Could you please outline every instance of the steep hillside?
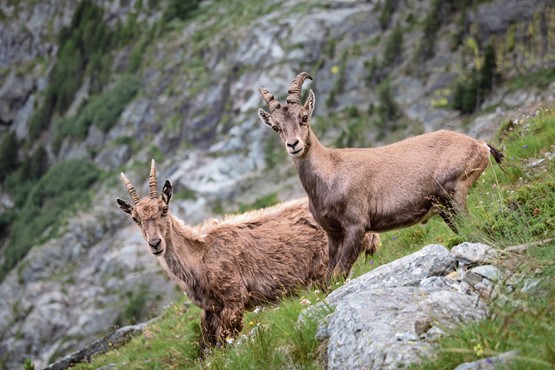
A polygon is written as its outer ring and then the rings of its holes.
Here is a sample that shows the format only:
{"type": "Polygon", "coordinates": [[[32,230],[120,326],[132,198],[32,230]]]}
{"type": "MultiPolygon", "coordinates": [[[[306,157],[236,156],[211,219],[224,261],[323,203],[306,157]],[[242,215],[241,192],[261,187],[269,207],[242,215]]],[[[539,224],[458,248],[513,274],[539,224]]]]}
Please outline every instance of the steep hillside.
{"type": "Polygon", "coordinates": [[[177,192],[174,205],[185,222],[197,223],[206,217],[293,198],[303,194],[292,165],[275,137],[259,121],[255,111],[263,105],[256,88],[266,85],[282,99],[292,77],[302,69],[311,72],[317,101],[313,128],[326,144],[338,146],[378,145],[437,128],[450,128],[480,137],[491,137],[501,123],[519,116],[519,109],[555,98],[555,7],[549,0],[444,2],[438,0],[324,1],[146,1],[57,1],[25,2],[10,0],[0,6],[0,254],[0,357],[0,366],[15,368],[28,356],[40,366],[118,325],[152,316],[179,295],[147,251],[140,235],[114,204],[115,197],[127,194],[117,175],[122,170],[144,185],[151,157],[157,159],[160,179],[171,179],[177,192]]]}

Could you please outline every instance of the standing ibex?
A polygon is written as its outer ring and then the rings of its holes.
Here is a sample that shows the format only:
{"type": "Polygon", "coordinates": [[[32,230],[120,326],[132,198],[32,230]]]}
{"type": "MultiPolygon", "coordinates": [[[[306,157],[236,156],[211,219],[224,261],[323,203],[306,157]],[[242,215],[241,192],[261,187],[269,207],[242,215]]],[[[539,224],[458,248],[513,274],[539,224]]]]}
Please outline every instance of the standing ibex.
{"type": "MultiPolygon", "coordinates": [[[[235,336],[242,330],[242,318],[244,311],[276,300],[312,283],[324,285],[328,276],[327,269],[328,256],[325,233],[315,221],[308,210],[308,202],[306,198],[288,202],[265,209],[234,216],[228,216],[220,222],[208,221],[196,228],[187,226],[169,212],[169,203],[173,192],[171,183],[167,180],[163,186],[162,195],[158,197],[156,169],[153,159],[149,180],[149,197],[141,199],[125,175],[121,174],[132,201],[132,205],[121,199],[116,199],[119,207],[131,216],[140,229],[151,250],[168,274],[179,283],[194,304],[203,309],[201,325],[204,345],[224,344],[226,338],[235,336]]],[[[369,234],[365,242],[366,251],[373,253],[379,240],[377,235],[369,234]]]]}
{"type": "Polygon", "coordinates": [[[292,157],[302,184],[309,197],[309,208],[315,218],[327,233],[329,248],[329,267],[335,274],[346,275],[359,255],[361,242],[366,231],[383,232],[424,222],[435,214],[439,214],[452,229],[456,231],[454,222],[457,212],[466,211],[466,197],[471,186],[488,165],[490,153],[499,164],[503,155],[492,146],[459,133],[443,130],[421,135],[382,147],[359,149],[332,149],[324,147],[311,130],[310,121],[315,105],[315,94],[311,89],[307,100],[303,105],[301,101],[301,91],[304,80],[312,77],[304,71],[293,78],[286,105],[281,105],[265,87],[259,90],[271,113],[259,109],[258,113],[261,120],[278,134],[288,153],[292,157]]]}

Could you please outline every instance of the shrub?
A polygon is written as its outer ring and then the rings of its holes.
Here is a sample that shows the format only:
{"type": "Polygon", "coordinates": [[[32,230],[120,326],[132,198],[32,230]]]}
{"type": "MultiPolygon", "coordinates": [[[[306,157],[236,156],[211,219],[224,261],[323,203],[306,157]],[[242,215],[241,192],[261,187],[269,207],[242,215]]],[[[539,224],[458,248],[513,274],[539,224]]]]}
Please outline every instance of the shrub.
{"type": "Polygon", "coordinates": [[[45,175],[31,187],[27,189],[25,202],[19,210],[11,231],[10,242],[5,252],[5,258],[3,263],[0,267],[0,282],[7,274],[27,253],[35,243],[40,242],[54,235],[61,217],[74,210],[84,202],[88,200],[87,190],[99,179],[100,171],[92,162],[77,160],[67,160],[58,163],[51,167],[45,175]]]}
{"type": "Polygon", "coordinates": [[[168,22],[174,19],[178,19],[185,20],[190,16],[193,11],[197,9],[200,1],[198,0],[170,0],[164,12],[163,17],[164,22],[168,22]]]}
{"type": "Polygon", "coordinates": [[[112,89],[105,91],[98,96],[90,100],[81,110],[76,116],[61,118],[55,122],[52,143],[54,151],[57,153],[64,139],[69,138],[79,141],[84,140],[88,133],[89,127],[94,124],[100,129],[105,132],[112,128],[127,105],[135,96],[140,86],[140,80],[133,76],[124,76],[114,85],[112,89]]]}
{"type": "Polygon", "coordinates": [[[474,70],[470,76],[466,76],[457,81],[453,93],[452,104],[453,108],[459,110],[463,113],[472,113],[479,107],[485,96],[492,88],[496,72],[495,50],[491,42],[486,47],[484,53],[484,65],[478,70],[474,70]]]}

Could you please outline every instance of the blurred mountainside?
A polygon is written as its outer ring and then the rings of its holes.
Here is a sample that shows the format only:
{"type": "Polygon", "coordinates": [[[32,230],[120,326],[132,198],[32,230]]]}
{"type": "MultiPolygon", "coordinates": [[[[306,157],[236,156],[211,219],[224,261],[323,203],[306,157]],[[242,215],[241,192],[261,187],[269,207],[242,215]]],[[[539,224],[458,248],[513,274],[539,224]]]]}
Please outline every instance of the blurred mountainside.
{"type": "Polygon", "coordinates": [[[520,109],[555,100],[555,4],[549,0],[503,0],[263,1],[96,0],[31,2],[7,0],[0,5],[0,341],[0,368],[18,368],[26,357],[43,365],[118,326],[157,315],[179,293],[159,267],[135,225],[116,206],[115,197],[129,197],[118,175],[123,170],[143,196],[151,158],[156,159],[160,182],[170,178],[176,192],[171,211],[193,225],[208,217],[259,207],[305,195],[292,164],[276,136],[257,118],[257,108],[265,107],[257,89],[264,85],[283,102],[292,78],[300,71],[309,71],[315,80],[304,89],[313,88],[317,99],[312,128],[325,144],[336,147],[381,145],[421,133],[448,127],[484,139],[493,138],[500,124],[520,116],[520,109]]]}

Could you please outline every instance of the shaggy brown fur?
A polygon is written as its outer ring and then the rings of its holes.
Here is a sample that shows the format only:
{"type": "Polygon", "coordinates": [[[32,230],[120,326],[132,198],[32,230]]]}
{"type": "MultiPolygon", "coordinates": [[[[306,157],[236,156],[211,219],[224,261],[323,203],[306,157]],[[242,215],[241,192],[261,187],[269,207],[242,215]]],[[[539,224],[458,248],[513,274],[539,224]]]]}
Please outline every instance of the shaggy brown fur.
{"type": "Polygon", "coordinates": [[[413,137],[384,147],[359,149],[330,149],[323,146],[311,130],[310,120],[315,104],[315,96],[311,89],[306,103],[301,106],[300,93],[303,81],[311,76],[304,71],[294,79],[289,91],[288,104],[283,106],[264,88],[259,88],[263,98],[270,105],[271,113],[259,110],[259,118],[278,133],[289,155],[293,157],[301,182],[308,195],[312,214],[327,233],[329,240],[329,268],[339,275],[346,275],[360,254],[360,244],[367,231],[381,232],[409,226],[426,220],[438,213],[455,232],[454,218],[459,211],[466,211],[466,197],[471,186],[487,166],[491,153],[499,164],[503,155],[497,150],[485,143],[456,132],[443,130],[413,137]],[[292,99],[291,95],[297,95],[297,99],[292,99]]]}
{"type": "MultiPolygon", "coordinates": [[[[197,227],[187,226],[169,212],[168,207],[172,194],[172,186],[169,181],[165,182],[161,197],[157,195],[156,175],[153,160],[150,179],[151,197],[140,199],[131,183],[121,174],[135,205],[117,199],[119,207],[131,216],[140,228],[153,253],[170,276],[178,282],[194,304],[202,308],[202,328],[204,345],[224,344],[226,338],[233,338],[241,331],[243,312],[257,306],[270,303],[312,283],[322,286],[326,283],[328,258],[325,233],[308,212],[308,198],[291,201],[272,207],[235,216],[227,216],[221,221],[212,219],[197,227]]],[[[369,234],[364,243],[365,250],[372,253],[379,242],[378,236],[369,234]]]]}

